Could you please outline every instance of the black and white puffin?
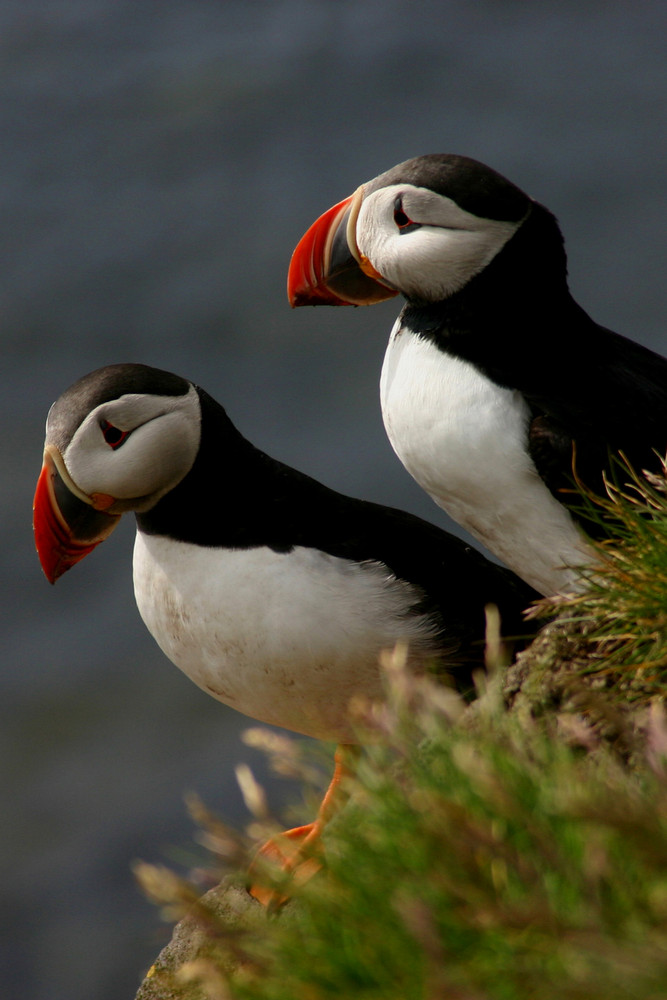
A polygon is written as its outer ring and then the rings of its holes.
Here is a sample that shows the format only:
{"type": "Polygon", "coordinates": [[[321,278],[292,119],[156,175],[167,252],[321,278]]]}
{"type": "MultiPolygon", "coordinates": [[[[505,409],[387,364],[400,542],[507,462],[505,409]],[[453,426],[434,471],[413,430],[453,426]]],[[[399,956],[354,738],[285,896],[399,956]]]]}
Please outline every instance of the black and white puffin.
{"type": "Polygon", "coordinates": [[[381,376],[381,404],[388,438],[407,470],[442,508],[531,585],[546,595],[576,586],[577,566],[591,561],[592,554],[572,508],[582,502],[573,490],[574,479],[596,494],[604,490],[603,475],[611,475],[620,452],[637,470],[654,467],[667,446],[667,361],[650,350],[596,324],[573,299],[568,290],[563,240],[554,215],[486,165],[458,155],[436,154],[413,158],[378,176],[318,218],[294,250],[287,282],[291,305],[367,305],[401,293],[407,301],[391,333],[381,376]]]}
{"type": "MultiPolygon", "coordinates": [[[[436,666],[467,685],[472,671],[484,663],[485,605],[498,606],[506,636],[526,632],[522,612],[538,595],[510,572],[495,565],[460,540],[407,513],[341,495],[260,452],[237,431],[221,406],[201,389],[177,375],[134,363],[99,368],[76,382],[52,405],[47,422],[44,461],[33,504],[36,545],[46,577],[53,582],[109,535],[124,513],[135,512],[137,525],[133,564],[136,602],[146,626],[168,658],[211,696],[255,719],[344,745],[356,741],[347,710],[355,693],[375,700],[383,695],[379,653],[401,641],[407,642],[409,661],[416,670],[436,666]]],[[[300,839],[313,833],[310,826],[295,831],[300,839]]]]}

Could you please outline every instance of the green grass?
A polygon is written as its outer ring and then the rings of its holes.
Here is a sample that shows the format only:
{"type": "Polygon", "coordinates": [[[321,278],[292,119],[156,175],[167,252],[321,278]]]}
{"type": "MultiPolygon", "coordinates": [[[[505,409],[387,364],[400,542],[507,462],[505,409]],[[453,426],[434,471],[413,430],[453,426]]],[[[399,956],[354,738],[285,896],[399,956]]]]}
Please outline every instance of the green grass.
{"type": "Polygon", "coordinates": [[[667,689],[667,478],[664,465],[661,475],[639,475],[622,462],[618,464],[614,481],[608,483],[606,497],[585,496],[585,514],[592,521],[605,525],[613,525],[613,537],[596,545],[597,563],[588,573],[588,587],[579,597],[544,603],[546,612],[560,612],[560,619],[576,623],[585,648],[579,673],[604,681],[613,702],[648,701],[657,696],[663,698],[667,689]]]}
{"type": "MultiPolygon", "coordinates": [[[[568,698],[543,699],[538,713],[528,700],[508,696],[505,671],[496,670],[468,709],[450,692],[404,672],[398,650],[387,666],[388,699],[384,707],[356,706],[365,742],[351,786],[352,799],[326,832],[324,870],[294,893],[294,901],[275,916],[256,915],[231,922],[208,911],[198,913],[207,943],[204,958],[189,973],[200,982],[197,996],[211,1000],[543,1000],[660,1000],[667,996],[667,724],[662,707],[667,667],[667,498],[664,477],[647,481],[631,475],[626,486],[612,486],[597,511],[619,525],[617,539],[603,544],[586,594],[558,604],[559,621],[545,633],[539,653],[516,668],[527,678],[537,663],[567,673],[568,698]],[[609,739],[573,694],[592,690],[612,708],[622,706],[616,725],[625,740],[609,739]],[[633,743],[632,757],[618,749],[633,743]]],[[[205,840],[222,866],[240,872],[246,863],[243,842],[199,806],[205,840]]],[[[282,772],[302,773],[307,787],[316,781],[318,770],[311,761],[300,762],[298,744],[274,738],[268,748],[282,772]]],[[[150,890],[156,900],[197,908],[189,888],[164,872],[150,890]]],[[[269,821],[265,804],[247,772],[241,772],[246,795],[255,812],[249,839],[262,839],[269,821]]]]}

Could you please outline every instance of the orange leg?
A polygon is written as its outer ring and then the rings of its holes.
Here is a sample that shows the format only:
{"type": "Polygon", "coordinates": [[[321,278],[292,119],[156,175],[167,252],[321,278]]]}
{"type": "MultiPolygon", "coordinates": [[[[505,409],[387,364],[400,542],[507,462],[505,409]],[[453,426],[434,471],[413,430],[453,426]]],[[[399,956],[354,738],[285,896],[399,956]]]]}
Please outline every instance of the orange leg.
{"type": "MultiPolygon", "coordinates": [[[[340,787],[342,780],[353,773],[352,765],[358,754],[357,748],[350,745],[338,745],[335,754],[335,766],[333,775],[314,822],[285,831],[265,843],[258,851],[256,857],[279,865],[285,873],[289,873],[293,882],[297,885],[303,884],[321,868],[321,863],[316,856],[320,848],[320,841],[325,825],[346,802],[349,793],[340,787]]],[[[268,908],[275,909],[284,904],[289,897],[263,885],[253,884],[248,890],[252,896],[268,908]]],[[[250,869],[250,875],[254,877],[254,861],[250,869]]]]}

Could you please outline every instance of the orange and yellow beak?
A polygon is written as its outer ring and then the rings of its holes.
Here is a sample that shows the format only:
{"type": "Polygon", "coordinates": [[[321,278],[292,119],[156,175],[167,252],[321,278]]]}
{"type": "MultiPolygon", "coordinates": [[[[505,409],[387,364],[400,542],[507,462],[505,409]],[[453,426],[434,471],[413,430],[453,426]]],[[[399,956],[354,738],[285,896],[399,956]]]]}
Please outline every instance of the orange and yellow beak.
{"type": "Polygon", "coordinates": [[[53,583],[72,566],[82,559],[110,534],[120,519],[120,515],[107,513],[103,508],[114,503],[113,498],[99,495],[89,498],[76,489],[70,480],[59,452],[51,446],[46,446],[44,462],[37,484],[33,505],[33,523],[36,547],[43,570],[48,580],[53,583]]]}
{"type": "Polygon", "coordinates": [[[317,219],[300,240],[292,255],[288,275],[288,300],[293,307],[308,305],[369,305],[395,296],[398,292],[389,286],[358,249],[356,239],[356,224],[363,199],[363,187],[359,187],[354,194],[335,205],[317,219]]]}

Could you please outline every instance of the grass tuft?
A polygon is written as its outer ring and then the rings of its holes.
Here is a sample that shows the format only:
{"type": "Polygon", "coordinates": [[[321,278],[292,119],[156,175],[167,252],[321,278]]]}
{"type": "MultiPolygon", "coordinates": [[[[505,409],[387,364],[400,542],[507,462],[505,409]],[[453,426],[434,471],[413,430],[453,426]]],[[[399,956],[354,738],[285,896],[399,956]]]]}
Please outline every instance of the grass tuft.
{"type": "MultiPolygon", "coordinates": [[[[365,715],[368,742],[361,753],[350,802],[326,833],[326,869],[295,892],[294,902],[275,917],[263,918],[247,928],[194,911],[207,939],[206,974],[217,990],[202,997],[227,996],[232,1000],[437,1000],[657,1000],[667,995],[667,722],[658,706],[653,711],[643,766],[633,771],[622,765],[612,750],[600,745],[592,755],[549,735],[540,724],[504,711],[494,679],[482,696],[484,724],[466,725],[466,710],[452,714],[452,703],[431,680],[409,677],[398,668],[390,676],[388,705],[365,715]]],[[[183,900],[183,888],[167,879],[162,903],[183,900]]]]}
{"type": "Polygon", "coordinates": [[[661,474],[637,473],[623,462],[618,465],[615,478],[606,482],[607,496],[586,495],[584,511],[589,521],[607,527],[613,523],[614,536],[593,544],[598,562],[587,572],[587,588],[579,595],[541,602],[539,610],[559,614],[560,620],[575,623],[585,647],[579,673],[603,681],[612,701],[649,703],[654,697],[664,698],[667,687],[667,467],[663,461],[661,474]]]}

